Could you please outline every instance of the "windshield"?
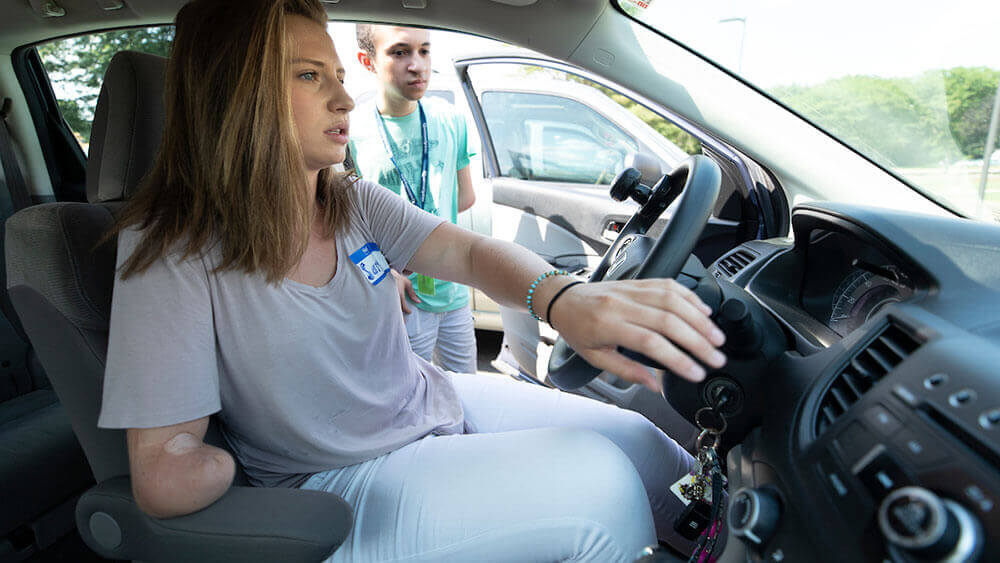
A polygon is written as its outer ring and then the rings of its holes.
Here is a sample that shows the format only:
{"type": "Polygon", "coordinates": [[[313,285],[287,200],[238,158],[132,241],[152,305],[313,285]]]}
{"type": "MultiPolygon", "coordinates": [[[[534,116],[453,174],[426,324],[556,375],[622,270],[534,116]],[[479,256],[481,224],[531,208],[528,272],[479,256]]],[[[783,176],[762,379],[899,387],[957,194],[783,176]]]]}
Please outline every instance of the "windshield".
{"type": "Polygon", "coordinates": [[[789,0],[707,0],[695,3],[663,0],[615,0],[626,13],[688,47],[749,82],[930,197],[967,216],[1000,223],[1000,146],[996,143],[1000,103],[1000,49],[996,48],[996,26],[1000,19],[1000,3],[962,0],[932,5],[896,0],[878,2],[850,0],[825,5],[789,0]]]}

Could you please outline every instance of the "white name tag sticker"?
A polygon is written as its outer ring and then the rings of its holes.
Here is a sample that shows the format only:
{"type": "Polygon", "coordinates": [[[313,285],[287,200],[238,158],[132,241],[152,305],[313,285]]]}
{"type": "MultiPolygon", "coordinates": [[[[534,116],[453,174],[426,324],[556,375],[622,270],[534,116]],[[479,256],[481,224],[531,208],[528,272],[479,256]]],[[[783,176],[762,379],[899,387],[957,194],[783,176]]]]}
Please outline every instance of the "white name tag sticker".
{"type": "Polygon", "coordinates": [[[374,286],[381,282],[389,272],[389,266],[386,259],[377,245],[373,242],[369,242],[357,250],[350,254],[350,259],[362,272],[365,276],[368,282],[374,286]]]}

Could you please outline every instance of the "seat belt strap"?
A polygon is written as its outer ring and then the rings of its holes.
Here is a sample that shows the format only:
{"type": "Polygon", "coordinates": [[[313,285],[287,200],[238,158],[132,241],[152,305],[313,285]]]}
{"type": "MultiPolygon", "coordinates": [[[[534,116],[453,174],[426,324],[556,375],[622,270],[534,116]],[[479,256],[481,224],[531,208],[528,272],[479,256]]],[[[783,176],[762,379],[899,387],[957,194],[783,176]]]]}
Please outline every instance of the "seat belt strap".
{"type": "Polygon", "coordinates": [[[15,212],[30,206],[32,202],[13,148],[13,143],[7,121],[12,103],[11,98],[4,98],[0,112],[0,120],[4,121],[0,129],[0,162],[15,212]]]}

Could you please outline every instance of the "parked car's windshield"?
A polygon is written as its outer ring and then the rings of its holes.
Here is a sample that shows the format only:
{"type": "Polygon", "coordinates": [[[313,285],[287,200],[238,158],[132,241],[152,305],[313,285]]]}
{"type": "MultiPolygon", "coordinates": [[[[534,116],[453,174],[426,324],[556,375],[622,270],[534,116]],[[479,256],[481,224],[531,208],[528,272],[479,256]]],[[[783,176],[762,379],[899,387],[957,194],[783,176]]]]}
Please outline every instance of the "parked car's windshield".
{"type": "Polygon", "coordinates": [[[1000,51],[996,47],[996,26],[1000,19],[1000,3],[963,0],[933,6],[904,0],[852,0],[826,5],[780,0],[710,0],[694,3],[678,3],[665,0],[615,0],[625,12],[702,55],[760,89],[930,197],[969,217],[1000,222],[1000,149],[996,140],[1000,107],[1000,51]]]}

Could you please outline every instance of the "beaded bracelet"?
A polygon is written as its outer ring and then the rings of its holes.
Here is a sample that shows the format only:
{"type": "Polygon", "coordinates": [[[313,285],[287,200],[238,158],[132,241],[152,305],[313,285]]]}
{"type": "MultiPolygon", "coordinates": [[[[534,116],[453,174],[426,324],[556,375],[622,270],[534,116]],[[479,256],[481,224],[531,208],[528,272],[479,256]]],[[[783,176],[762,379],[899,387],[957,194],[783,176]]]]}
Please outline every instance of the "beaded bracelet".
{"type": "Polygon", "coordinates": [[[538,285],[545,279],[551,276],[560,275],[570,275],[566,270],[550,270],[537,277],[531,284],[526,297],[528,311],[534,319],[541,322],[543,320],[535,311],[533,307],[533,300],[534,292],[538,285]]]}

